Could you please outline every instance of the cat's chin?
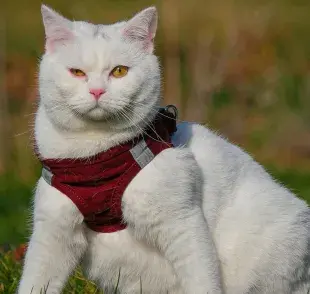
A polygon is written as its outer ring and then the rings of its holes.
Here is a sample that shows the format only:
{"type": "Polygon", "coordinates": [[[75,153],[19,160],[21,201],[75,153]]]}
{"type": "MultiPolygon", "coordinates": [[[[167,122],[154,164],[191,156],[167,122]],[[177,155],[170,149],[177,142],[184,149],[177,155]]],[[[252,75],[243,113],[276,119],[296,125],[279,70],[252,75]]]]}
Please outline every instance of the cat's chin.
{"type": "Polygon", "coordinates": [[[118,123],[122,121],[121,117],[118,113],[117,111],[111,111],[98,107],[97,107],[85,112],[82,113],[78,111],[74,111],[77,117],[84,120],[84,121],[95,122],[103,122],[118,123]]]}
{"type": "Polygon", "coordinates": [[[92,109],[86,113],[85,113],[82,115],[84,119],[90,120],[93,121],[98,121],[98,122],[102,121],[106,121],[112,118],[113,116],[114,115],[101,108],[97,107],[93,109],[92,109]]]}

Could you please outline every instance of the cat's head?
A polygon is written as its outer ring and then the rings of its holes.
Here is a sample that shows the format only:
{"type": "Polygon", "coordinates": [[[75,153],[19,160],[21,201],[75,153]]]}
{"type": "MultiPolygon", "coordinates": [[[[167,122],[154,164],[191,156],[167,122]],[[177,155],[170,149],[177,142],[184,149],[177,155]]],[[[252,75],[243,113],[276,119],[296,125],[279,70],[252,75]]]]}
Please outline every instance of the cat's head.
{"type": "Polygon", "coordinates": [[[142,11],[129,20],[109,25],[97,25],[80,21],[70,21],[43,4],[42,14],[46,37],[45,52],[41,60],[39,77],[40,101],[51,121],[63,128],[78,130],[98,126],[106,126],[117,129],[128,128],[139,123],[150,119],[158,106],[160,97],[160,71],[158,61],[153,52],[154,47],[153,43],[157,26],[157,12],[155,7],[151,7],[142,11]]]}

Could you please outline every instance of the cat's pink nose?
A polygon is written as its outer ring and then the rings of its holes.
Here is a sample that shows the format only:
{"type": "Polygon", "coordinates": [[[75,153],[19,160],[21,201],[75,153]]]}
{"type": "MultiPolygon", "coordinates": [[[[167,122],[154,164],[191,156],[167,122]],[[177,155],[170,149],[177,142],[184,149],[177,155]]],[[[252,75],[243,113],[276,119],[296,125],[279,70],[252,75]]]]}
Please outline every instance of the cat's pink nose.
{"type": "Polygon", "coordinates": [[[105,90],[101,88],[97,89],[90,89],[90,94],[92,94],[97,101],[99,99],[101,95],[105,93],[105,90]]]}

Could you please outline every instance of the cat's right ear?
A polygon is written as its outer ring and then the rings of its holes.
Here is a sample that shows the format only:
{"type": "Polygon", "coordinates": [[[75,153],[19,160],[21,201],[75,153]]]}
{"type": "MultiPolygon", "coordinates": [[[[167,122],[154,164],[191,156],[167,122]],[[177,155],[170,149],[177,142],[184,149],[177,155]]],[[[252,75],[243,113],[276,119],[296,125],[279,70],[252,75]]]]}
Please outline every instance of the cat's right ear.
{"type": "Polygon", "coordinates": [[[62,45],[73,38],[73,34],[71,28],[72,22],[62,16],[47,6],[42,4],[41,9],[42,17],[45,30],[45,36],[46,40],[45,47],[46,52],[53,52],[57,46],[62,45]]]}
{"type": "Polygon", "coordinates": [[[157,9],[154,7],[150,7],[145,9],[137,14],[127,22],[123,30],[123,34],[128,38],[133,41],[137,41],[142,43],[144,48],[147,52],[152,53],[154,48],[154,39],[156,34],[157,26],[157,9]]]}

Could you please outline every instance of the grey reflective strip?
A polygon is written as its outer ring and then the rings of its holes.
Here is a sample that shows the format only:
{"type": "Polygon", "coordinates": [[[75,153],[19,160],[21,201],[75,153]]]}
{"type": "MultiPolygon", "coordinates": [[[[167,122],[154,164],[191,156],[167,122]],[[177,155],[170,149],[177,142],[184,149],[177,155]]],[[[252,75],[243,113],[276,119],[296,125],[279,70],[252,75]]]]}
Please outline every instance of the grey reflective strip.
{"type": "Polygon", "coordinates": [[[147,164],[153,160],[155,156],[154,155],[151,150],[147,147],[146,142],[143,140],[141,140],[137,145],[133,147],[130,151],[132,155],[135,160],[139,165],[142,168],[146,166],[147,164]]]}
{"type": "Polygon", "coordinates": [[[52,179],[53,175],[50,171],[43,167],[42,172],[42,176],[45,181],[50,185],[52,185],[52,179]]]}

